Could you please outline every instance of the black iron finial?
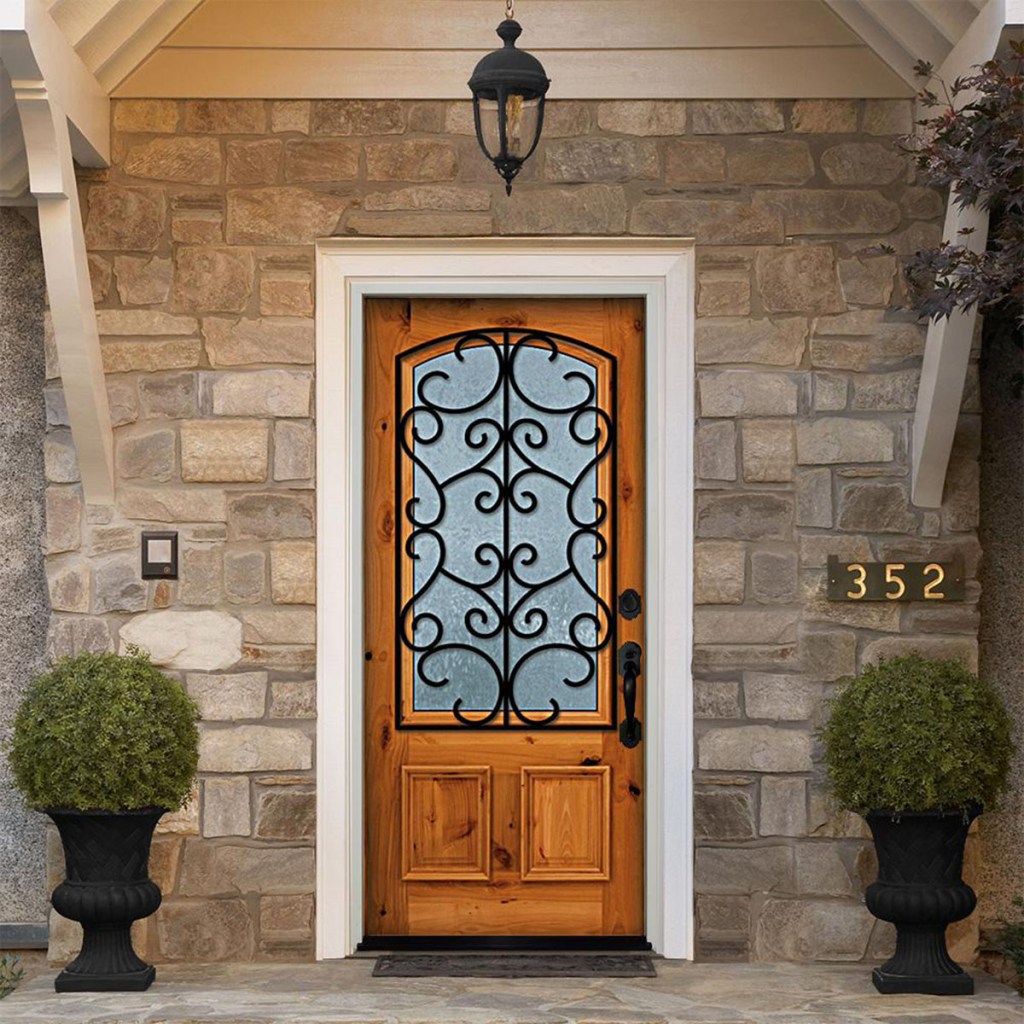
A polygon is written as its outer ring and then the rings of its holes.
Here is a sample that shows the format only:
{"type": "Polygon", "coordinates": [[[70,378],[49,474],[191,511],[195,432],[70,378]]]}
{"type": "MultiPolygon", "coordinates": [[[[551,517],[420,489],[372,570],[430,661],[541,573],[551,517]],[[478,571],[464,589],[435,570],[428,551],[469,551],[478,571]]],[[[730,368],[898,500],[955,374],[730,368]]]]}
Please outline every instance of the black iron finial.
{"type": "Polygon", "coordinates": [[[510,18],[508,18],[499,24],[496,30],[497,35],[503,40],[506,47],[514,46],[516,41],[522,33],[522,27],[518,22],[510,18]]]}

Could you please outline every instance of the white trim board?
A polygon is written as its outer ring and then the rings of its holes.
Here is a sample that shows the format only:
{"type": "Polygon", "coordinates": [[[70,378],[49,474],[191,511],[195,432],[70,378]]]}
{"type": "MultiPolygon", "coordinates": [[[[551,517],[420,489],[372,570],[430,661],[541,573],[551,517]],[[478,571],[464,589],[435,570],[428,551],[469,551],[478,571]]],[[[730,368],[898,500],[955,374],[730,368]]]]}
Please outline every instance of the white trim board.
{"type": "Polygon", "coordinates": [[[363,299],[370,296],[640,295],[646,300],[647,480],[646,795],[646,933],[658,953],[670,958],[693,958],[692,705],[692,588],[694,329],[694,253],[692,239],[441,239],[325,239],[317,243],[316,382],[317,446],[317,958],[350,956],[362,936],[363,796],[363,650],[362,601],[363,431],[362,387],[363,299]]]}
{"type": "MultiPolygon", "coordinates": [[[[536,51],[552,76],[551,99],[721,99],[817,97],[822,98],[911,98],[913,90],[867,46],[783,47],[759,46],[746,48],[561,50],[556,53],[536,51]]],[[[207,98],[467,100],[466,79],[477,56],[444,50],[379,50],[182,48],[160,47],[111,93],[116,98],[207,98]]]]}

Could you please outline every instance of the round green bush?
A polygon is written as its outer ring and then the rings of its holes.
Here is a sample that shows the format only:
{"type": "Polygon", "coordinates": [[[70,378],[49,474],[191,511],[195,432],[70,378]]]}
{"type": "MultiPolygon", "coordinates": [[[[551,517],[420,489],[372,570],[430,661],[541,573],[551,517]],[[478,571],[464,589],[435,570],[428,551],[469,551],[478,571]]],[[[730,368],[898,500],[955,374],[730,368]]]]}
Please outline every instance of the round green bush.
{"type": "Polygon", "coordinates": [[[198,766],[198,708],[179,684],[159,671],[144,654],[133,652],[126,656],[86,653],[59,660],[51,670],[34,678],[17,712],[8,753],[15,781],[31,807],[119,811],[149,807],[180,808],[188,798],[198,766]]]}
{"type": "Polygon", "coordinates": [[[912,811],[963,810],[974,804],[991,805],[1005,785],[1013,749],[1010,720],[995,690],[956,660],[930,660],[913,653],[866,667],[858,677],[851,678],[830,705],[831,715],[820,735],[834,796],[843,807],[862,814],[872,810],[912,811]]]}

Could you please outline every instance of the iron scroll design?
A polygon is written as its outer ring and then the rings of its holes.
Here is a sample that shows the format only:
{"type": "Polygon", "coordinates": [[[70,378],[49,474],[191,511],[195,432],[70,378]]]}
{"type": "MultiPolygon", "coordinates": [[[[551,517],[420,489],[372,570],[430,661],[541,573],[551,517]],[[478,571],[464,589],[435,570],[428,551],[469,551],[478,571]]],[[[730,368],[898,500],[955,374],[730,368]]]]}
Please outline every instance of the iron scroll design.
{"type": "Polygon", "coordinates": [[[482,328],[438,338],[396,357],[396,506],[400,520],[396,546],[396,715],[399,728],[535,728],[555,724],[606,729],[615,728],[614,672],[610,652],[615,650],[616,618],[610,603],[616,584],[616,445],[614,417],[617,367],[614,356],[578,340],[550,332],[507,328],[482,328]],[[412,674],[412,692],[448,694],[443,710],[448,720],[417,724],[414,701],[403,707],[403,672],[412,674]],[[607,718],[582,724],[565,706],[573,692],[607,708],[607,718]],[[451,676],[459,666],[489,698],[467,702],[451,676]],[[470,516],[478,525],[472,538],[452,530],[452,522],[470,516]],[[561,531],[543,530],[546,515],[559,517],[561,531]],[[538,707],[538,682],[547,706],[538,707]],[[524,700],[517,687],[533,694],[524,700]],[[598,689],[608,687],[604,702],[598,689]]]}

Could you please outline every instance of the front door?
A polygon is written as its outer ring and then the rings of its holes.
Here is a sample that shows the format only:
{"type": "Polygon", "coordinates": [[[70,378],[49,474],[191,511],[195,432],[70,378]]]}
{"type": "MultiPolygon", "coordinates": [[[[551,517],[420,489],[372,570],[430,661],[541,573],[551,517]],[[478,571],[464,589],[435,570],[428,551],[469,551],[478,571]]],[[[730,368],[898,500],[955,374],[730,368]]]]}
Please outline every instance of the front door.
{"type": "Polygon", "coordinates": [[[642,299],[387,299],[365,301],[365,362],[365,933],[368,942],[407,936],[464,936],[508,942],[531,937],[643,937],[644,819],[644,328],[642,299]]]}

